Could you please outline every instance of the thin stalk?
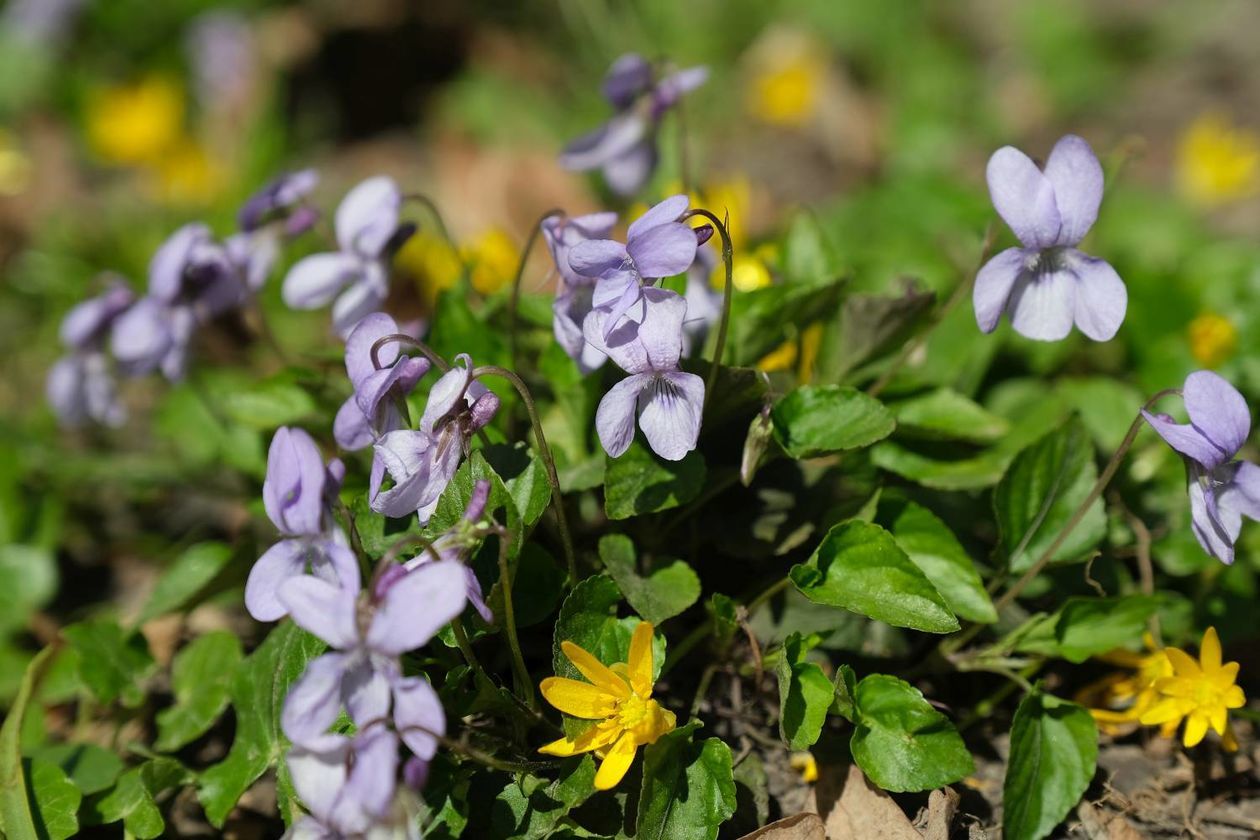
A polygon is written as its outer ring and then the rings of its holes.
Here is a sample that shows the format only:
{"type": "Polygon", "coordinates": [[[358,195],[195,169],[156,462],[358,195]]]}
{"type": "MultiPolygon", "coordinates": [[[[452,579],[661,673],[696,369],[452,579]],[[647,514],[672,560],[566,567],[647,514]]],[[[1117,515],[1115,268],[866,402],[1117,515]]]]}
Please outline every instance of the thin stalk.
{"type": "Polygon", "coordinates": [[[926,341],[932,332],[961,302],[973,287],[976,276],[988,260],[997,236],[997,225],[991,221],[986,230],[980,257],[975,271],[961,278],[947,302],[939,309],[930,323],[916,335],[907,341],[889,366],[866,391],[871,396],[878,396],[889,384],[909,359],[926,341]]]}
{"type": "Polygon", "coordinates": [[[455,617],[451,622],[452,631],[462,655],[471,669],[490,684],[495,684],[479,661],[474,652],[460,617],[455,617]]]}
{"type": "Polygon", "coordinates": [[[392,343],[398,343],[410,346],[419,350],[440,372],[445,373],[450,369],[449,363],[426,344],[418,339],[406,334],[396,333],[383,336],[375,341],[370,350],[370,357],[375,369],[380,371],[384,366],[380,363],[379,352],[384,345],[392,343]]]}
{"type": "Polygon", "coordinates": [[[498,366],[489,365],[476,368],[473,372],[473,376],[478,378],[487,375],[499,376],[509,381],[517,391],[525,405],[530,419],[539,453],[546,469],[552,495],[552,505],[566,558],[570,585],[575,585],[577,581],[576,557],[567,521],[554,458],[545,437],[536,405],[528,388],[522,379],[514,372],[498,366]]]}
{"type": "Polygon", "coordinates": [[[707,379],[704,398],[704,406],[706,407],[712,395],[721,363],[724,355],[733,293],[733,246],[726,224],[707,209],[698,208],[690,211],[684,218],[699,216],[707,219],[713,224],[722,241],[722,254],[725,270],[723,301],[711,366],[707,379]]]}
{"type": "Polygon", "coordinates": [[[518,367],[517,358],[517,332],[520,289],[526,264],[542,228],[542,224],[548,219],[558,215],[563,217],[566,213],[561,209],[553,208],[539,217],[538,221],[533,227],[520,255],[509,300],[508,317],[509,358],[513,368],[518,367]]]}
{"type": "Polygon", "coordinates": [[[511,572],[508,567],[507,554],[509,545],[506,532],[499,535],[499,551],[498,562],[500,574],[500,586],[503,598],[504,625],[511,652],[518,693],[523,694],[530,708],[536,711],[537,703],[529,673],[525,665],[517,631],[514,610],[512,589],[513,583],[511,572]]]}
{"type": "Polygon", "coordinates": [[[409,193],[404,196],[404,200],[412,201],[421,205],[425,208],[434,221],[440,235],[455,256],[461,267],[461,271],[467,272],[467,268],[461,255],[459,249],[448,228],[441,213],[436,204],[429,196],[421,193],[409,193]]]}
{"type": "MultiPolygon", "coordinates": [[[[1023,574],[993,605],[998,612],[1011,604],[1019,595],[1046,567],[1059,549],[1088,513],[1092,505],[1100,496],[1114,476],[1145,422],[1143,412],[1150,409],[1162,397],[1181,393],[1179,389],[1167,389],[1157,393],[1146,402],[1135,418],[1126,435],[1090,491],[1052,542],[1023,574]]],[[[950,653],[957,650],[977,634],[985,625],[975,624],[943,643],[941,649],[945,653],[950,653]]]]}
{"type": "Polygon", "coordinates": [[[513,762],[501,760],[462,741],[458,741],[418,725],[403,727],[403,732],[412,730],[424,733],[435,739],[442,747],[493,769],[509,772],[535,772],[540,769],[554,767],[556,763],[551,761],[529,762],[513,762]]]}

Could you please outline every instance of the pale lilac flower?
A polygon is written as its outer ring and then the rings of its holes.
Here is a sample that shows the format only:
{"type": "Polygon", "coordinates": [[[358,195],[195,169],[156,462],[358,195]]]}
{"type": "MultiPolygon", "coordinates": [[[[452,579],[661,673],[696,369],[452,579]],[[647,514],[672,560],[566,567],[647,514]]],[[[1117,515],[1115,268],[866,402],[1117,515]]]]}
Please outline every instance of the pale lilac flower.
{"type": "Polygon", "coordinates": [[[640,300],[645,283],[685,272],[694,262],[699,241],[697,232],[680,221],[690,208],[687,195],[675,195],[655,205],[628,227],[626,244],[607,239],[590,240],[576,244],[569,252],[569,266],[578,275],[597,278],[592,301],[594,308],[605,308],[608,314],[604,322],[604,339],[610,334],[630,307],[640,300]]]}
{"type": "Polygon", "coordinates": [[[11,0],[0,13],[0,30],[28,43],[47,47],[56,46],[65,40],[86,3],[86,0],[11,0]]]}
{"type": "Polygon", "coordinates": [[[303,575],[309,567],[310,573],[333,584],[346,585],[351,575],[356,585],[358,580],[357,561],[347,546],[345,537],[332,519],[331,509],[344,476],[344,465],[335,459],[326,465],[314,440],[302,429],[281,427],[274,435],[269,448],[266,478],[263,487],[264,506],[268,516],[284,538],[272,546],[256,562],[246,582],[245,601],[247,609],[257,621],[275,621],[287,613],[278,596],[279,588],[291,578],[303,575]]]}
{"type": "Polygon", "coordinates": [[[485,602],[482,587],[473,569],[467,565],[467,554],[482,541],[492,525],[484,520],[490,489],[490,482],[483,479],[475,483],[463,516],[425,550],[398,569],[410,571],[436,561],[452,561],[461,563],[464,567],[467,598],[485,622],[491,625],[494,621],[494,615],[485,602]]]}
{"type": "Polygon", "coordinates": [[[1108,262],[1085,254],[1075,248],[1095,222],[1103,193],[1103,171],[1089,144],[1078,136],[1068,135],[1056,142],[1043,171],[1020,150],[1007,146],[994,153],[987,166],[987,181],[994,206],[1023,246],[1006,250],[992,258],[976,276],[973,299],[978,326],[986,333],[994,330],[1003,312],[1009,313],[1014,330],[1031,339],[1053,341],[1067,337],[1074,323],[1087,337],[1097,341],[1111,340],[1124,320],[1128,295],[1123,281],[1108,262]]]}
{"type": "Polygon", "coordinates": [[[195,327],[216,317],[243,300],[246,288],[225,247],[213,240],[209,228],[202,224],[194,223],[180,228],[163,243],[149,263],[148,295],[130,308],[114,322],[111,337],[111,349],[121,368],[131,375],[141,375],[160,368],[167,379],[180,380],[185,370],[188,349],[195,327]]]}
{"type": "Polygon", "coordinates": [[[49,370],[46,387],[47,398],[63,425],[76,426],[89,420],[117,427],[124,421],[127,413],[117,399],[112,365],[103,348],[111,326],[134,302],[134,294],[120,277],[111,274],[107,279],[108,287],[103,293],[72,308],[63,319],[60,330],[61,341],[69,352],[49,370]]]}
{"type": "Polygon", "coordinates": [[[401,355],[398,342],[384,343],[376,354],[382,368],[376,369],[371,352],[376,342],[386,336],[400,334],[402,330],[392,317],[384,313],[373,313],[364,317],[347,337],[345,360],[346,369],[354,390],[340,408],[334,420],[334,436],[339,446],[350,452],[367,447],[384,434],[405,427],[399,405],[430,368],[429,360],[401,355]]]}
{"type": "Polygon", "coordinates": [[[687,305],[687,317],[683,327],[683,354],[689,357],[694,353],[700,353],[710,329],[718,322],[722,309],[723,293],[712,287],[711,276],[719,261],[719,257],[712,245],[705,243],[698,248],[694,262],[687,271],[684,298],[687,305]]]}
{"type": "Polygon", "coordinates": [[[382,838],[393,837],[420,838],[414,821],[395,819],[398,759],[398,738],[382,723],[374,723],[356,733],[354,737],[332,736],[318,750],[297,746],[290,750],[287,760],[295,791],[309,813],[294,824],[286,836],[295,840],[330,840],[355,837],[382,838]]]}
{"type": "Polygon", "coordinates": [[[314,225],[318,218],[318,212],[304,202],[318,184],[318,175],[312,168],[282,175],[271,181],[247,200],[238,214],[239,231],[224,242],[229,256],[251,291],[256,292],[264,285],[279,257],[284,240],[296,237],[314,225]]]}
{"type": "Polygon", "coordinates": [[[1170,416],[1143,411],[1145,417],[1159,435],[1182,456],[1186,463],[1193,533],[1206,552],[1227,564],[1234,562],[1234,544],[1241,532],[1242,516],[1260,521],[1260,468],[1248,461],[1233,460],[1249,435],[1251,420],[1249,410],[1242,395],[1222,377],[1210,371],[1200,371],[1188,375],[1183,387],[1183,396],[1190,424],[1177,424],[1170,416]]]}
{"type": "Polygon", "coordinates": [[[680,460],[697,446],[705,389],[701,377],[678,370],[682,339],[682,325],[687,309],[686,301],[674,292],[647,286],[640,300],[605,340],[607,312],[596,308],[587,319],[585,325],[586,337],[631,376],[614,385],[600,402],[596,416],[597,433],[606,451],[611,457],[618,457],[628,449],[634,437],[635,417],[653,451],[666,460],[680,460]]]}
{"type": "Polygon", "coordinates": [[[232,112],[246,105],[258,78],[257,54],[251,29],[251,23],[242,13],[221,9],[211,9],[189,22],[185,42],[186,50],[196,83],[199,103],[204,110],[228,112],[225,116],[234,116],[232,112]]]}
{"type": "Polygon", "coordinates": [[[410,232],[410,227],[400,225],[401,191],[393,179],[382,175],[362,181],[345,196],[335,214],[334,225],[339,251],[307,256],[292,267],[284,281],[282,296],[288,305],[297,309],[316,309],[333,302],[333,327],[340,336],[346,337],[363,316],[379,310],[388,293],[389,261],[393,250],[410,232]]]}
{"type": "Polygon", "coordinates": [[[560,276],[556,297],[553,303],[553,331],[558,343],[577,364],[583,375],[600,367],[607,358],[584,340],[581,323],[593,307],[594,288],[597,278],[580,274],[571,267],[568,254],[577,245],[589,240],[604,239],[609,236],[618,216],[610,211],[575,217],[560,215],[549,217],[542,222],[541,229],[560,276]]]}
{"type": "Polygon", "coordinates": [[[473,365],[470,356],[462,354],[455,358],[455,364],[433,386],[417,430],[396,430],[382,435],[374,445],[375,459],[369,485],[370,506],[374,510],[392,517],[402,517],[416,511],[421,524],[427,523],[466,452],[472,435],[491,421],[500,406],[498,397],[472,376],[473,365]],[[381,490],[385,472],[393,479],[393,487],[381,490]]]}
{"type": "Polygon", "coordinates": [[[310,575],[290,578],[278,593],[295,623],[328,643],[334,651],[313,660],[287,694],[281,718],[283,731],[291,741],[308,749],[323,750],[337,743],[340,736],[328,732],[344,706],[354,724],[361,727],[391,717],[402,740],[420,759],[431,760],[437,749],[436,735],[445,735],[445,717],[436,692],[423,676],[404,677],[398,656],[425,645],[438,631],[463,611],[467,601],[463,565],[453,561],[435,561],[399,576],[392,576],[388,584],[360,594],[357,571],[344,587],[310,575]]]}
{"type": "Polygon", "coordinates": [[[603,85],[604,96],[615,109],[614,115],[602,126],[570,143],[559,156],[559,163],[566,168],[577,172],[600,168],[611,190],[620,195],[629,195],[639,190],[650,178],[658,160],[657,131],[664,114],[676,104],[682,95],[702,85],[708,78],[708,68],[697,67],[680,70],[657,80],[650,64],[639,55],[627,54],[617,59],[610,68],[603,85]]]}

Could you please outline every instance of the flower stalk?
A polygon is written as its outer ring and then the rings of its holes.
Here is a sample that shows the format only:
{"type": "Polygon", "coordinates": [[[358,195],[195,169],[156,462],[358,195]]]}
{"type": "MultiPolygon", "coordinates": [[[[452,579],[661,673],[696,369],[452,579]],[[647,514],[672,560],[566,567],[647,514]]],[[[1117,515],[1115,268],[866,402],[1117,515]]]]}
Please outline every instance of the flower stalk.
{"type": "Polygon", "coordinates": [[[724,264],[724,278],[723,301],[715,342],[713,358],[705,386],[705,405],[706,409],[712,395],[724,354],[733,296],[733,248],[732,241],[725,222],[708,210],[701,208],[696,208],[687,213],[684,219],[697,216],[703,217],[713,224],[722,241],[722,256],[724,264]]]}

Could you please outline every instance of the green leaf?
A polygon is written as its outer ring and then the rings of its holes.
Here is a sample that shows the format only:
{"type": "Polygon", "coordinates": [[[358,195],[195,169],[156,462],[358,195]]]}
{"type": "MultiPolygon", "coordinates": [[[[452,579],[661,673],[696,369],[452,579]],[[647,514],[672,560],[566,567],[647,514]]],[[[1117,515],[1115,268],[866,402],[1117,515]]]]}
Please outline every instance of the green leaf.
{"type": "Polygon", "coordinates": [[[182,649],[174,658],[171,679],[176,704],[157,714],[158,735],[153,747],[160,751],[173,751],[202,735],[217,720],[227,705],[234,675],[242,657],[241,645],[235,634],[225,631],[214,631],[201,636],[182,649]]]}
{"type": "MultiPolygon", "coordinates": [[[[567,574],[553,556],[535,542],[529,542],[524,545],[517,561],[513,575],[513,597],[514,615],[518,629],[534,625],[551,616],[564,593],[567,574]]],[[[500,582],[496,580],[487,597],[487,604],[496,615],[502,615],[502,591],[500,582]]]]}
{"type": "Polygon", "coordinates": [[[698,451],[692,451],[679,461],[669,461],[659,458],[637,439],[624,454],[617,458],[607,457],[605,472],[605,512],[610,519],[619,520],[678,507],[696,498],[703,488],[706,474],[705,460],[698,451]]]}
{"type": "Polygon", "coordinates": [[[738,629],[738,603],[728,596],[720,593],[714,593],[706,604],[706,610],[710,615],[712,619],[715,637],[723,644],[730,643],[738,629]]]}
{"type": "Polygon", "coordinates": [[[482,452],[492,468],[504,481],[507,489],[515,504],[525,527],[531,526],[541,518],[551,501],[551,489],[544,464],[523,441],[514,445],[500,444],[485,448],[482,452]]]}
{"type": "Polygon", "coordinates": [[[59,766],[84,795],[90,795],[106,790],[112,786],[124,768],[123,762],[114,752],[92,744],[79,744],[67,743],[41,747],[32,753],[32,759],[54,763],[59,766]]]}
{"type": "Polygon", "coordinates": [[[850,746],[854,759],[866,775],[881,788],[895,792],[910,792],[934,789],[957,781],[974,772],[974,762],[954,725],[926,701],[920,691],[902,680],[884,674],[871,674],[857,684],[854,699],[858,715],[850,746]]]}
{"type": "Polygon", "coordinates": [[[868,446],[888,436],[896,426],[892,414],[877,400],[856,389],[845,386],[805,386],[799,387],[774,404],[771,415],[776,439],[793,458],[808,458],[868,446]]]}
{"type": "Polygon", "coordinates": [[[239,664],[232,683],[231,697],[236,716],[235,740],[226,759],[204,771],[199,779],[199,798],[212,825],[220,827],[240,797],[264,772],[281,758],[286,745],[280,726],[282,705],[290,685],[301,675],[307,664],[325,649],[324,642],[287,621],[274,628],[260,647],[239,664]]]}
{"type": "Polygon", "coordinates": [[[840,267],[840,262],[833,246],[827,240],[818,218],[807,212],[799,212],[792,218],[784,239],[782,269],[789,284],[807,284],[829,279],[835,275],[840,267]]]}
{"type": "Polygon", "coordinates": [[[921,288],[914,280],[906,283],[901,293],[896,295],[868,294],[853,294],[846,297],[841,307],[837,329],[829,329],[820,352],[819,376],[831,380],[840,380],[849,373],[902,345],[930,312],[935,299],[935,292],[921,288]]]}
{"type": "Polygon", "coordinates": [[[52,552],[46,549],[28,545],[10,544],[0,546],[0,633],[8,633],[24,627],[31,612],[46,605],[57,592],[59,577],[55,558],[52,552]]]}
{"type": "Polygon", "coordinates": [[[119,698],[129,708],[140,704],[144,697],[142,681],[155,667],[143,635],[133,632],[126,632],[113,619],[99,618],[66,627],[61,633],[79,655],[79,676],[99,702],[108,704],[119,698]]]}
{"type": "Polygon", "coordinates": [[[845,281],[829,277],[815,282],[780,284],[735,294],[732,299],[729,334],[723,361],[728,366],[751,366],[789,338],[789,330],[799,330],[816,321],[831,319],[837,308],[845,281]]]}
{"type": "Polygon", "coordinates": [[[17,694],[0,728],[0,834],[10,840],[35,840],[38,836],[30,803],[21,752],[21,731],[30,701],[54,652],[54,648],[48,646],[32,659],[24,674],[17,694]]]}
{"type": "Polygon", "coordinates": [[[1068,599],[1057,613],[1028,628],[1013,640],[1017,651],[1062,657],[1076,663],[1080,663],[1097,654],[1120,648],[1130,648],[1141,638],[1149,619],[1161,606],[1163,599],[1157,596],[1131,595],[1109,598],[1073,597],[1068,599]]]}
{"type": "Polygon", "coordinates": [[[780,697],[780,737],[794,750],[805,750],[818,740],[834,695],[834,687],[817,663],[805,661],[806,649],[800,633],[792,633],[785,641],[776,668],[780,697]]]}
{"type": "Polygon", "coordinates": [[[856,721],[857,716],[856,699],[856,686],[857,682],[855,673],[849,665],[843,664],[837,669],[833,685],[834,695],[831,711],[843,717],[851,723],[856,721]]]}
{"type": "Polygon", "coordinates": [[[164,792],[192,781],[193,775],[181,763],[169,758],[157,758],[148,761],[124,773],[110,793],[89,803],[85,810],[85,820],[94,824],[107,824],[122,820],[127,833],[138,838],[152,838],[164,835],[166,824],[155,798],[164,792]]]}
{"type": "Polygon", "coordinates": [[[566,761],[559,777],[554,782],[527,774],[509,783],[496,798],[491,808],[491,823],[495,837],[504,840],[540,840],[553,834],[569,811],[583,802],[594,792],[595,762],[589,754],[566,761]]]}
{"type": "Polygon", "coordinates": [[[968,620],[983,623],[997,622],[997,615],[986,589],[970,557],[947,526],[929,510],[913,502],[908,502],[893,521],[892,532],[897,543],[929,579],[954,613],[968,620]]]}
{"type": "Polygon", "coordinates": [[[990,443],[1002,437],[1009,430],[1009,423],[1003,418],[990,412],[966,397],[948,388],[942,388],[924,395],[896,403],[888,406],[896,418],[899,435],[965,441],[977,443],[990,443]]]}
{"type": "MultiPolygon", "coordinates": [[[[1014,572],[1024,572],[1047,550],[1089,494],[1097,478],[1092,441],[1080,421],[1074,417],[1064,426],[1048,434],[1021,453],[1015,460],[994,492],[994,508],[1010,568],[1014,572]]],[[[1106,526],[1102,502],[1095,499],[1083,518],[1051,558],[1052,562],[1065,562],[1081,558],[1103,538],[1106,526]]]]}
{"type": "Polygon", "coordinates": [[[135,624],[142,624],[155,617],[180,609],[204,588],[227,565],[232,555],[231,549],[225,544],[213,542],[193,544],[160,577],[149,599],[135,624]]]}
{"type": "Polygon", "coordinates": [[[486,508],[486,516],[493,516],[506,527],[512,536],[509,556],[516,557],[524,538],[520,514],[513,497],[503,479],[488,462],[480,450],[473,452],[459,468],[441,497],[424,533],[432,539],[437,537],[462,519],[476,483],[483,480],[490,482],[490,492],[486,508]]]}
{"type": "Polygon", "coordinates": [[[948,633],[959,629],[959,623],[931,582],[896,543],[889,533],[877,525],[859,521],[848,521],[833,527],[806,563],[794,566],[790,573],[791,580],[805,596],[816,603],[839,607],[896,626],[937,633],[948,633]]]}
{"type": "Polygon", "coordinates": [[[305,388],[294,382],[291,374],[283,373],[269,379],[250,383],[244,386],[225,390],[220,396],[220,403],[225,414],[235,422],[261,430],[272,430],[284,425],[296,423],[314,414],[317,408],[315,401],[305,388]]]}
{"type": "Polygon", "coordinates": [[[634,545],[628,537],[617,534],[604,536],[599,542],[599,554],[605,568],[611,575],[632,608],[647,621],[657,624],[681,613],[697,601],[702,591],[699,578],[689,565],[679,560],[657,567],[645,578],[636,572],[636,559],[634,545]]]}
{"type": "Polygon", "coordinates": [[[692,742],[692,735],[700,724],[693,722],[664,735],[644,750],[643,779],[636,821],[636,840],[714,840],[722,823],[734,814],[737,801],[730,748],[717,738],[710,738],[698,744],[692,742]]]}
{"type": "Polygon", "coordinates": [[[1049,695],[1036,692],[1026,696],[1016,711],[1010,735],[1010,750],[1003,790],[1003,836],[1009,840],[1038,840],[1050,834],[1078,802],[1088,787],[1095,773],[1098,746],[1096,725],[1088,710],[1049,695]]]}
{"type": "MultiPolygon", "coordinates": [[[[561,642],[567,640],[589,652],[606,665],[627,661],[631,636],[640,621],[633,617],[617,619],[617,611],[621,595],[616,583],[607,575],[596,575],[579,582],[563,603],[555,627],[553,641],[553,668],[556,676],[585,680],[561,650],[561,642]]],[[[665,657],[664,637],[658,632],[653,638],[653,677],[658,676],[665,657]]],[[[564,716],[565,730],[571,735],[583,731],[591,723],[564,716]]]]}
{"type": "Polygon", "coordinates": [[[26,763],[29,773],[33,815],[38,835],[49,840],[62,840],[77,835],[79,828],[77,814],[82,797],[82,793],[57,764],[37,759],[26,763]]]}

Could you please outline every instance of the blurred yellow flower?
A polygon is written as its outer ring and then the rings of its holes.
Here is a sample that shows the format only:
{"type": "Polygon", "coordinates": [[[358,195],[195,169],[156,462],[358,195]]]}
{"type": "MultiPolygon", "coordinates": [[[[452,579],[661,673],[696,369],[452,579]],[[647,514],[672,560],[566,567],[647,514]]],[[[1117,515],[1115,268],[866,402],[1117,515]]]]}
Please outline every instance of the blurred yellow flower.
{"type": "Polygon", "coordinates": [[[99,89],[88,100],[86,125],[89,141],[95,153],[108,162],[127,165],[152,164],[176,146],[183,136],[184,96],[182,89],[173,81],[159,76],[149,76],[135,83],[99,89]]]}
{"type": "Polygon", "coordinates": [[[1187,128],[1180,141],[1176,166],[1176,183],[1183,195],[1193,202],[1206,206],[1214,206],[1254,195],[1260,185],[1260,138],[1254,132],[1234,127],[1228,119],[1218,114],[1206,113],[1199,117],[1187,128]]]}
{"type": "Polygon", "coordinates": [[[461,248],[465,263],[470,267],[472,285],[480,294],[490,294],[509,286],[514,280],[520,254],[515,242],[507,232],[497,227],[483,232],[461,248]]]}
{"type": "Polygon", "coordinates": [[[819,774],[816,760],[812,754],[808,752],[795,752],[790,757],[790,767],[800,775],[801,779],[807,783],[812,783],[817,781],[819,774]]]}
{"type": "Polygon", "coordinates": [[[1228,710],[1241,708],[1247,702],[1243,690],[1236,683],[1239,667],[1237,662],[1222,663],[1220,642],[1214,627],[1209,627],[1203,636],[1198,662],[1177,647],[1164,649],[1175,674],[1158,678],[1154,686],[1159,696],[1157,702],[1138,718],[1143,725],[1161,725],[1176,727],[1184,718],[1183,744],[1192,747],[1203,741],[1209,727],[1222,737],[1223,746],[1231,752],[1238,748],[1228,721],[1228,710]]]}
{"type": "Polygon", "coordinates": [[[1207,312],[1195,318],[1188,327],[1188,334],[1191,352],[1198,363],[1206,368],[1214,368],[1230,358],[1236,350],[1238,337],[1237,330],[1231,321],[1222,316],[1207,312]]]}
{"type": "MultiPolygon", "coordinates": [[[[1143,653],[1120,649],[1097,657],[1102,661],[1130,669],[1134,672],[1119,672],[1107,676],[1078,693],[1078,700],[1087,706],[1098,705],[1089,709],[1102,731],[1111,734],[1117,734],[1126,727],[1137,724],[1141,715],[1151,708],[1160,698],[1155,686],[1157,680],[1174,674],[1173,669],[1163,648],[1158,647],[1150,633],[1143,636],[1147,652],[1143,653]]],[[[1177,727],[1165,727],[1162,734],[1170,737],[1177,727]]]]}
{"type": "Polygon", "coordinates": [[[565,714],[598,722],[575,738],[561,738],[540,748],[541,753],[564,757],[593,751],[602,759],[593,784],[597,790],[607,790],[616,786],[628,771],[639,746],[650,744],[676,727],[676,716],[651,698],[653,687],[653,624],[640,621],[632,636],[627,662],[608,667],[582,648],[566,640],[561,643],[563,652],[588,682],[559,677],[545,678],[540,685],[540,691],[548,702],[565,714]]]}
{"type": "Polygon", "coordinates": [[[440,291],[453,287],[461,276],[463,269],[460,257],[441,236],[423,229],[408,239],[395,255],[394,264],[397,269],[415,280],[422,300],[428,309],[432,311],[440,291]]]}
{"type": "Polygon", "coordinates": [[[798,379],[803,383],[808,383],[811,379],[823,333],[823,324],[813,323],[806,327],[796,338],[788,340],[757,362],[756,367],[765,372],[787,371],[796,368],[798,379]]]}
{"type": "Polygon", "coordinates": [[[208,203],[222,193],[226,182],[226,169],[214,159],[203,145],[190,139],[185,139],[153,164],[158,178],[158,191],[161,198],[169,203],[208,203]]]}
{"type": "Polygon", "coordinates": [[[31,160],[22,148],[17,138],[4,129],[0,129],[0,195],[7,196],[19,195],[26,190],[30,183],[32,170],[31,160]]]}
{"type": "Polygon", "coordinates": [[[811,51],[803,50],[760,68],[752,78],[747,93],[747,110],[753,117],[773,125],[796,127],[804,125],[814,114],[826,69],[825,62],[811,51]]]}

